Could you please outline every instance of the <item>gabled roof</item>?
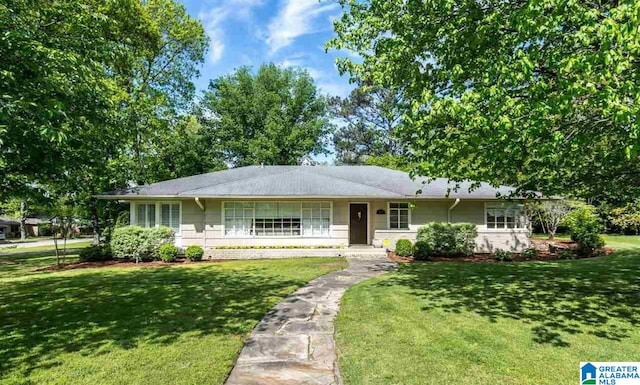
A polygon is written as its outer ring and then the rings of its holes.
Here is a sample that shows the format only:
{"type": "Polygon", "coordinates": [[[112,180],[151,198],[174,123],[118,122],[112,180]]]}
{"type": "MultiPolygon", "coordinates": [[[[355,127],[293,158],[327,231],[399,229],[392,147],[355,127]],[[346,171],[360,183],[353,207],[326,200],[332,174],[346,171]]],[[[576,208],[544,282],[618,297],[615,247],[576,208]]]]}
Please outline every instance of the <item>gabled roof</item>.
{"type": "Polygon", "coordinates": [[[494,199],[499,195],[510,195],[514,189],[507,187],[493,187],[485,182],[470,191],[471,182],[460,182],[456,191],[456,184],[444,178],[438,178],[425,184],[425,177],[413,179],[405,172],[374,166],[249,166],[170,180],[98,195],[97,198],[110,199],[197,197],[203,198],[210,197],[334,197],[399,198],[443,199],[448,198],[494,199]]]}

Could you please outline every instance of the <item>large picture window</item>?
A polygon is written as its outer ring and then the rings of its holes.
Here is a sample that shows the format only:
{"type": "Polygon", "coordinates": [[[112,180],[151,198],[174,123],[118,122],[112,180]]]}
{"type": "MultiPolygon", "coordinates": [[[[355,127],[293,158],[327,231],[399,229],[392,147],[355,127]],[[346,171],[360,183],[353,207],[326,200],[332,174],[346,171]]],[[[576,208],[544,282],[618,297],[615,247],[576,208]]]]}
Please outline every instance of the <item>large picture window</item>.
{"type": "Polygon", "coordinates": [[[526,219],[523,213],[523,206],[518,204],[497,203],[495,204],[487,204],[486,209],[486,225],[488,229],[519,229],[526,228],[526,219]]]}
{"type": "Polygon", "coordinates": [[[224,216],[224,236],[254,236],[258,237],[279,236],[287,237],[296,236],[310,237],[317,236],[329,236],[331,209],[331,202],[224,202],[223,206],[224,216]]]}
{"type": "Polygon", "coordinates": [[[409,203],[395,203],[391,202],[393,203],[389,203],[389,229],[409,229],[409,203]]]}

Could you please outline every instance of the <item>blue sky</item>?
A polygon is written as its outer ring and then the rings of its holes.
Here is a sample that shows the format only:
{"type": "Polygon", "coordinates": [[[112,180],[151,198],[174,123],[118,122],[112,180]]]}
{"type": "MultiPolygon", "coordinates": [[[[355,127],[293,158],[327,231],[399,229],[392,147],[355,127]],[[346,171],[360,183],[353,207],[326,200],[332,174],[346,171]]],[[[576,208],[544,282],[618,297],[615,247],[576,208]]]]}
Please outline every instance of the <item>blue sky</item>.
{"type": "Polygon", "coordinates": [[[336,2],[329,0],[320,1],[316,0],[182,0],[191,15],[201,20],[211,40],[205,63],[201,70],[201,78],[194,80],[199,91],[207,88],[209,80],[232,71],[236,68],[245,65],[256,67],[265,62],[272,62],[289,67],[301,67],[307,70],[323,93],[341,96],[346,96],[352,88],[346,76],[340,77],[335,65],[336,56],[345,56],[344,52],[332,51],[325,53],[324,45],[333,35],[332,20],[341,15],[341,9],[336,2]]]}

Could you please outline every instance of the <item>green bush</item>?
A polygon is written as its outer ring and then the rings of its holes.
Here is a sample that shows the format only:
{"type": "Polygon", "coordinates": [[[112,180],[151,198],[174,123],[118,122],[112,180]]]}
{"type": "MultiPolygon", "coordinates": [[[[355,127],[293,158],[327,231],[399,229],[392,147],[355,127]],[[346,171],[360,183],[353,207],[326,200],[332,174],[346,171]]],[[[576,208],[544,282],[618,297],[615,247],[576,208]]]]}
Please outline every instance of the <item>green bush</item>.
{"type": "Polygon", "coordinates": [[[423,246],[423,250],[428,250],[431,256],[442,256],[446,257],[467,256],[472,255],[475,247],[475,240],[477,236],[477,232],[476,225],[468,223],[451,224],[447,223],[433,223],[420,227],[417,234],[417,240],[428,243],[428,247],[423,246]]]}
{"type": "Polygon", "coordinates": [[[427,260],[431,256],[433,251],[429,243],[428,242],[419,240],[415,243],[414,247],[413,256],[415,260],[427,260]]]}
{"type": "Polygon", "coordinates": [[[512,261],[513,259],[513,253],[507,250],[498,249],[494,251],[494,259],[495,259],[499,261],[512,261]]]}
{"type": "Polygon", "coordinates": [[[162,244],[159,248],[159,258],[164,262],[172,262],[176,261],[179,250],[178,249],[175,245],[166,243],[168,244],[162,244]]]}
{"type": "Polygon", "coordinates": [[[581,256],[590,256],[599,254],[604,246],[604,241],[600,234],[603,230],[603,225],[600,219],[596,213],[596,209],[592,206],[586,205],[577,208],[571,211],[565,220],[566,225],[569,229],[572,240],[577,243],[576,253],[581,256]]]}
{"type": "Polygon", "coordinates": [[[161,226],[158,227],[146,229],[147,231],[146,239],[148,252],[151,259],[156,260],[160,259],[159,249],[162,245],[167,244],[174,244],[174,231],[168,227],[161,226]]]}
{"type": "Polygon", "coordinates": [[[144,228],[137,226],[125,226],[114,229],[111,240],[111,250],[115,258],[128,258],[146,261],[160,258],[159,250],[161,245],[166,244],[173,244],[174,237],[173,230],[167,227],[149,228],[144,228]]]}
{"type": "Polygon", "coordinates": [[[51,236],[53,233],[52,228],[50,223],[42,223],[38,225],[38,236],[51,236]]]}
{"type": "Polygon", "coordinates": [[[412,255],[413,253],[413,243],[408,239],[402,238],[404,239],[399,239],[396,241],[395,250],[395,254],[401,257],[407,257],[412,255]]]}
{"type": "Polygon", "coordinates": [[[534,248],[527,248],[521,252],[521,257],[528,260],[536,258],[538,255],[538,250],[534,248]]]}
{"type": "Polygon", "coordinates": [[[185,256],[188,260],[193,261],[198,261],[202,260],[204,253],[204,251],[202,247],[194,245],[187,247],[185,251],[185,256]]]}
{"type": "Polygon", "coordinates": [[[573,251],[569,250],[563,250],[558,253],[558,259],[565,260],[569,259],[573,259],[575,258],[575,254],[573,251]]]}
{"type": "Polygon", "coordinates": [[[79,254],[79,260],[83,262],[104,261],[112,259],[112,254],[109,245],[103,244],[98,245],[93,245],[89,247],[82,249],[79,254]]]}

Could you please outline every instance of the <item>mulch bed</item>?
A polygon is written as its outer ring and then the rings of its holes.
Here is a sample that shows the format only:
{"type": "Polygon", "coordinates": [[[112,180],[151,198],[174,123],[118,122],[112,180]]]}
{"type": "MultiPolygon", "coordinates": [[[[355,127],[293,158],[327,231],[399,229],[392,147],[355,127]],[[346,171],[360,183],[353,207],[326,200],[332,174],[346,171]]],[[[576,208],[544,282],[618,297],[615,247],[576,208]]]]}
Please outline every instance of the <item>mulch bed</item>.
{"type": "MultiPolygon", "coordinates": [[[[537,257],[528,259],[524,259],[517,253],[513,253],[513,260],[509,262],[552,261],[560,260],[558,251],[568,251],[573,250],[576,246],[574,242],[561,240],[560,241],[543,239],[531,239],[532,244],[531,247],[536,249],[538,253],[537,257]]],[[[484,262],[496,263],[503,262],[494,259],[492,255],[488,253],[476,253],[470,256],[454,257],[433,257],[425,261],[414,261],[413,257],[404,257],[398,256],[392,251],[387,251],[388,258],[393,261],[398,263],[427,262],[484,262]]],[[[609,255],[615,251],[610,248],[604,248],[602,255],[609,255]]],[[[590,257],[576,257],[576,259],[580,258],[582,259],[590,257]]]]}

